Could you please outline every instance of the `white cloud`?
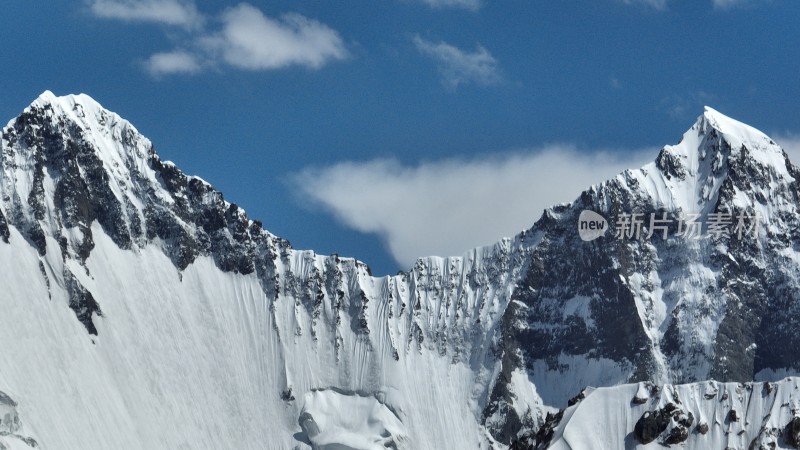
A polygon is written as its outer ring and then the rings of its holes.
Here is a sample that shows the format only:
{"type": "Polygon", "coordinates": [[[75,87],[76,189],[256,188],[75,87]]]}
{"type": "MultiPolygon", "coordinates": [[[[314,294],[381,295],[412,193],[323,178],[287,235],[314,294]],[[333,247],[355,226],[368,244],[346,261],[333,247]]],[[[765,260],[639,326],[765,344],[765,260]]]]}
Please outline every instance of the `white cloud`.
{"type": "Polygon", "coordinates": [[[489,85],[498,83],[501,79],[500,71],[496,59],[482,45],[477,45],[474,52],[464,51],[443,41],[436,43],[426,40],[417,35],[412,39],[418,51],[436,61],[444,84],[448,87],[454,89],[463,84],[474,83],[481,85],[489,85]]]}
{"type": "Polygon", "coordinates": [[[672,95],[662,98],[661,103],[666,113],[672,118],[681,121],[696,119],[696,112],[700,110],[706,105],[719,103],[718,97],[714,94],[701,90],[691,92],[686,92],[679,95],[672,95]]]}
{"type": "MultiPolygon", "coordinates": [[[[738,7],[749,6],[759,3],[762,3],[769,0],[710,0],[714,8],[721,10],[726,10],[738,7]]],[[[666,10],[670,0],[622,0],[623,3],[631,5],[643,5],[658,10],[666,10]]]]}
{"type": "Polygon", "coordinates": [[[759,2],[759,0],[713,0],[714,8],[724,10],[730,9],[738,7],[749,6],[759,2]]]}
{"type": "Polygon", "coordinates": [[[653,8],[659,10],[665,10],[667,7],[668,0],[622,0],[625,4],[634,5],[642,5],[653,8]]]}
{"type": "Polygon", "coordinates": [[[278,20],[266,16],[258,9],[246,3],[242,3],[225,11],[221,17],[223,28],[219,33],[200,39],[208,49],[219,54],[224,61],[237,68],[252,70],[276,69],[292,65],[299,65],[311,68],[319,68],[331,60],[344,59],[348,54],[342,40],[336,31],[321,23],[298,14],[285,14],[278,20]]]}
{"type": "Polygon", "coordinates": [[[787,134],[787,135],[775,137],[775,141],[785,150],[788,155],[791,162],[795,165],[800,167],[800,135],[796,134],[787,134]]]}
{"type": "Polygon", "coordinates": [[[185,51],[177,50],[176,51],[159,53],[152,55],[145,63],[146,70],[152,75],[156,77],[168,74],[187,74],[196,73],[201,70],[201,64],[193,54],[185,51]]]}
{"type": "Polygon", "coordinates": [[[462,8],[471,11],[477,11],[481,6],[481,0],[421,0],[426,4],[434,8],[462,8]]]}
{"type": "Polygon", "coordinates": [[[150,22],[183,27],[191,29],[201,26],[204,20],[202,15],[197,9],[193,2],[186,0],[90,0],[90,10],[96,17],[129,21],[150,22]]]}
{"type": "Polygon", "coordinates": [[[273,70],[295,65],[317,69],[331,61],[344,59],[349,55],[343,41],[336,31],[322,23],[298,14],[286,14],[278,18],[268,17],[255,7],[247,3],[241,3],[224,11],[211,22],[217,24],[217,30],[203,28],[205,19],[191,0],[89,0],[92,13],[99,18],[132,21],[152,22],[184,27],[189,33],[177,37],[180,49],[155,53],[146,60],[143,66],[148,73],[155,77],[167,74],[188,74],[197,73],[205,69],[225,65],[244,70],[273,70]]]}
{"type": "Polygon", "coordinates": [[[637,167],[655,158],[657,151],[653,149],[631,152],[580,152],[570,146],[556,146],[539,150],[471,160],[460,159],[428,162],[415,166],[404,165],[394,160],[377,160],[366,162],[346,162],[323,168],[310,168],[292,176],[292,184],[302,196],[331,213],[345,225],[365,233],[375,233],[383,238],[394,258],[405,267],[411,267],[415,258],[426,255],[459,255],[473,247],[491,243],[505,236],[511,236],[531,226],[539,217],[544,209],[555,204],[573,200],[590,185],[612,177],[626,168],[637,167]]]}

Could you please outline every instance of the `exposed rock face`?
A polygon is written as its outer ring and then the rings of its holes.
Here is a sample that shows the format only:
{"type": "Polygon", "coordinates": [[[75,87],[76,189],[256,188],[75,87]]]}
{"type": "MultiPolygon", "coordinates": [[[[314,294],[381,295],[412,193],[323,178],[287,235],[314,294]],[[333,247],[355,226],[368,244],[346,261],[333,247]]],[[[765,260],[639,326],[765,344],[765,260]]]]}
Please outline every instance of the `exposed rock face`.
{"type": "Polygon", "coordinates": [[[800,417],[794,416],[789,422],[786,426],[784,433],[786,443],[793,448],[800,449],[800,417]]]}
{"type": "Polygon", "coordinates": [[[633,433],[636,439],[643,444],[647,444],[654,441],[658,438],[663,435],[663,443],[666,445],[678,444],[685,441],[688,437],[690,428],[694,422],[694,417],[692,413],[682,409],[674,403],[669,403],[662,408],[654,411],[646,411],[636,423],[633,433]]]}
{"type": "MultiPolygon", "coordinates": [[[[644,381],[664,382],[692,382],[708,379],[727,381],[750,381],[772,371],[800,371],[800,347],[773,345],[794,340],[785,332],[798,327],[800,300],[796,248],[800,248],[799,173],[773,141],[757,131],[708,109],[678,145],[664,147],[654,164],[626,172],[582,193],[575,202],[549,209],[529,232],[543,234],[533,252],[503,320],[502,339],[507,354],[502,363],[526,370],[537,386],[547,385],[562,375],[568,384],[572,374],[597,373],[602,376],[585,375],[571,390],[576,393],[582,386],[644,381]],[[612,231],[590,243],[580,240],[575,230],[580,212],[587,209],[598,212],[620,228],[619,219],[633,213],[641,214],[640,234],[616,236],[612,231]],[[703,227],[698,240],[678,236],[681,217],[694,214],[703,227]]],[[[539,390],[546,404],[563,406],[572,393],[559,388],[539,390]]],[[[501,381],[494,391],[506,389],[501,381]]]]}
{"type": "Polygon", "coordinates": [[[638,420],[634,429],[634,434],[637,440],[643,444],[648,444],[658,438],[668,427],[670,420],[669,414],[663,414],[660,410],[653,412],[649,411],[645,412],[639,420],[638,420]]]}

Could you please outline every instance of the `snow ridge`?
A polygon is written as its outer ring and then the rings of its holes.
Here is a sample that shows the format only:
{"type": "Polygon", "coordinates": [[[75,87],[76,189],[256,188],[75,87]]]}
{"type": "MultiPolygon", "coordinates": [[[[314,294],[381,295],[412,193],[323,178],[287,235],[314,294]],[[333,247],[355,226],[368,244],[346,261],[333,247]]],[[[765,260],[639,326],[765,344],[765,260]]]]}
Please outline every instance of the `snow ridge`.
{"type": "Polygon", "coordinates": [[[701,449],[797,449],[796,433],[800,430],[800,378],[787,378],[776,382],[762,383],[722,383],[711,381],[682,385],[668,385],[659,386],[643,383],[587,390],[579,401],[564,411],[564,420],[555,428],[552,440],[546,448],[554,450],[597,450],[630,448],[653,449],[674,446],[701,449]],[[666,420],[659,425],[652,418],[660,412],[666,412],[666,420]]]}

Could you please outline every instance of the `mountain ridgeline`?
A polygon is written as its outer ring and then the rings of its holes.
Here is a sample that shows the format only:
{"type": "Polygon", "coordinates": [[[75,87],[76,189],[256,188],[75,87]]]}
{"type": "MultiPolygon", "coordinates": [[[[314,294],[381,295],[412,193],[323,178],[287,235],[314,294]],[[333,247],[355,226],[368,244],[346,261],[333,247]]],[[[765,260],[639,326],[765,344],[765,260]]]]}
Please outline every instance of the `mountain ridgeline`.
{"type": "MultiPolygon", "coordinates": [[[[0,390],[14,398],[14,410],[26,423],[25,436],[0,435],[0,447],[60,449],[291,448],[591,448],[565,431],[587,401],[604,405],[616,422],[623,445],[677,444],[724,450],[722,435],[732,426],[730,420],[708,421],[707,395],[679,408],[675,399],[707,390],[706,379],[747,406],[742,392],[799,372],[800,351],[794,339],[800,324],[800,184],[800,172],[768,136],[708,108],[677,145],[664,147],[652,163],[587,189],[574,202],[549,208],[529,230],[457,257],[421,257],[408,272],[377,278],[358,260],[293,249],[207,183],[160,159],[151,143],[126,121],[85,95],[57,97],[47,91],[3,129],[0,165],[0,312],[0,390]],[[642,436],[640,409],[612,412],[613,398],[629,396],[629,390],[645,400],[625,408],[649,408],[657,434],[642,436]],[[610,230],[593,240],[582,240],[577,222],[585,209],[608,219],[610,230]],[[705,228],[694,238],[681,228],[687,215],[704,224],[725,220],[727,233],[705,228]],[[704,418],[708,432],[683,439],[668,438],[699,426],[688,414],[704,418]],[[619,231],[626,218],[643,218],[635,232],[619,231]],[[650,217],[661,217],[660,228],[651,225],[650,217]]],[[[789,408],[766,425],[736,430],[742,441],[789,446],[793,408],[789,408]]],[[[794,405],[797,383],[789,379],[771,390],[772,404],[794,405]]]]}

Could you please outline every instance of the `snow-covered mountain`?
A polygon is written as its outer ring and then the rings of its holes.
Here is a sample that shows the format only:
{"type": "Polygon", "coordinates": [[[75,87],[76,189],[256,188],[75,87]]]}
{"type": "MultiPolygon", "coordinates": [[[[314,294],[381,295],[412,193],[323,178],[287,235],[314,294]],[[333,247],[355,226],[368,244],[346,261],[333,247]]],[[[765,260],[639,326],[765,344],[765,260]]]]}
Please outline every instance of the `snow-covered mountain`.
{"type": "MultiPolygon", "coordinates": [[[[588,189],[575,202],[548,209],[532,228],[512,238],[450,258],[422,257],[407,273],[377,278],[358,260],[293,249],[200,178],[184,175],[174,164],[160,160],[151,143],[129,123],[85,95],[57,97],[47,91],[3,129],[0,166],[0,396],[0,448],[91,449],[232,449],[353,448],[440,449],[526,447],[618,449],[640,421],[654,421],[659,443],[690,413],[708,423],[710,440],[685,439],[690,448],[725,448],[720,434],[735,431],[710,422],[721,407],[707,407],[696,394],[709,386],[729,392],[754,392],[763,385],[709,383],[775,380],[800,371],[800,350],[794,345],[800,280],[797,170],[774,142],[756,130],[708,109],[677,146],[664,147],[655,162],[588,189]],[[647,219],[618,240],[611,230],[592,242],[580,239],[578,217],[590,209],[615,224],[629,213],[647,219]],[[730,232],[694,239],[677,236],[680,217],[697,213],[696,222],[730,221],[730,232]],[[677,397],[699,399],[689,407],[674,409],[677,397]],[[606,422],[586,423],[601,404],[606,422]],[[663,220],[652,227],[649,222],[651,212],[663,220]],[[648,397],[630,404],[644,387],[648,397]]],[[[742,443],[767,429],[780,438],[799,412],[789,407],[766,422],[756,414],[796,401],[796,378],[770,385],[769,401],[737,400],[743,423],[769,423],[769,427],[740,426],[742,443]]]]}

